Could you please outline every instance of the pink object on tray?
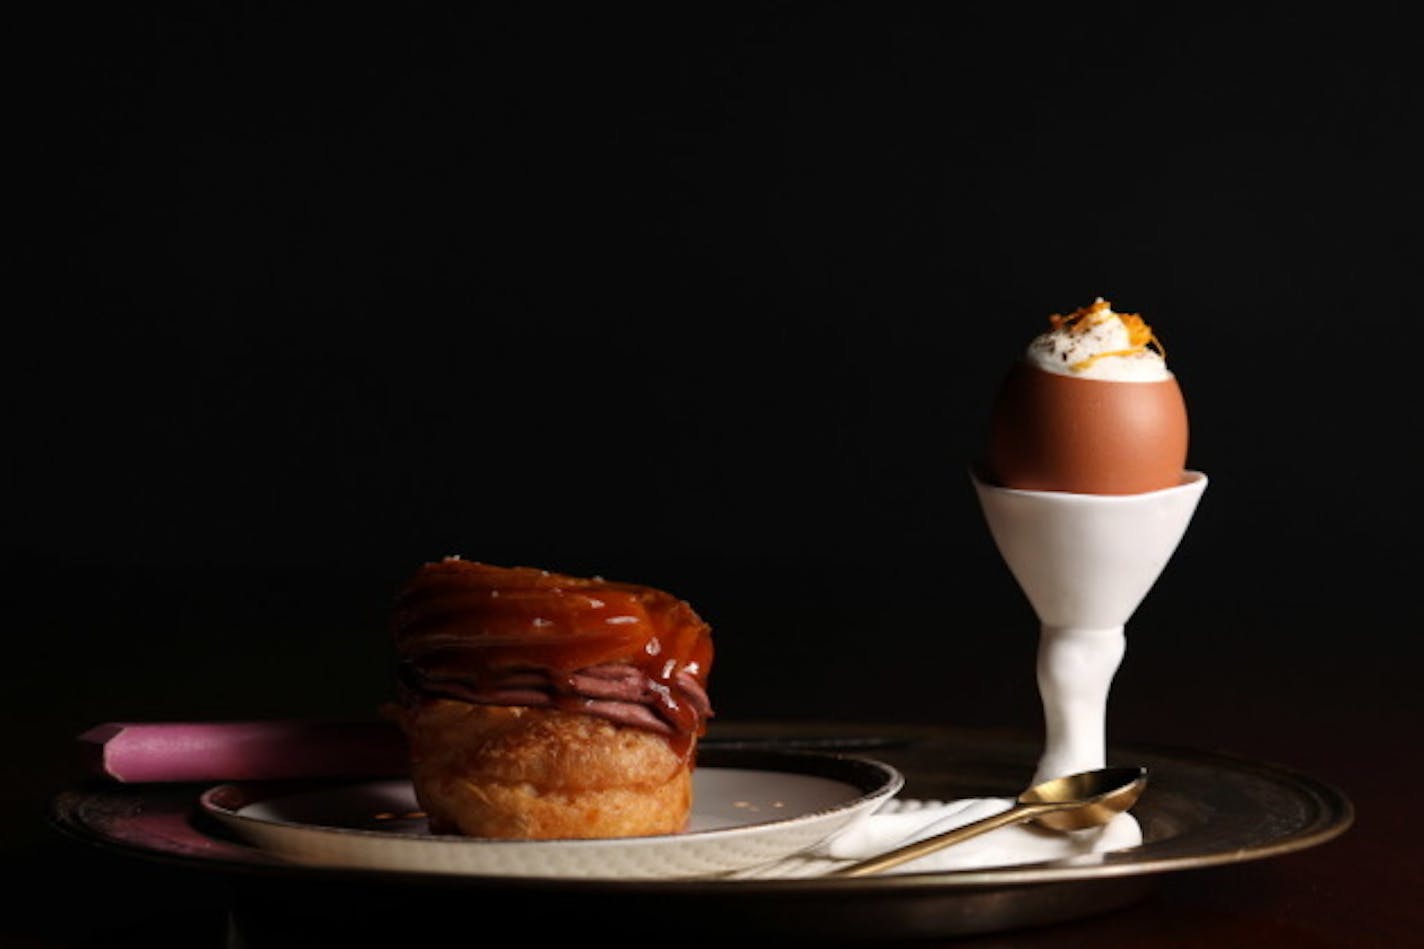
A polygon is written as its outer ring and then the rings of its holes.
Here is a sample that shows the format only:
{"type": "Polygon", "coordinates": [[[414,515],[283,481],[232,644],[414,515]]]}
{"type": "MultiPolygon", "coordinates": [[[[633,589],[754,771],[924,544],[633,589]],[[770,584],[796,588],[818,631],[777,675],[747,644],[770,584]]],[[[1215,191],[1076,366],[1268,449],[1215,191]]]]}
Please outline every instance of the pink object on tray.
{"type": "Polygon", "coordinates": [[[301,778],[374,777],[403,774],[408,767],[407,748],[398,727],[386,722],[335,722],[277,720],[269,721],[162,723],[104,723],[78,736],[90,772],[124,783],[264,780],[301,778]]]}

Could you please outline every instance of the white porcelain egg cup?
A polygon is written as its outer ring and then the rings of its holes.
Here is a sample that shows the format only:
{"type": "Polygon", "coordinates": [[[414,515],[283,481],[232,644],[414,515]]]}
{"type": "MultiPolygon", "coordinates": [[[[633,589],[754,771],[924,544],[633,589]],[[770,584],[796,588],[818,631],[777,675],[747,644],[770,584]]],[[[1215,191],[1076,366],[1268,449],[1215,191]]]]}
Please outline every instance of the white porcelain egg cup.
{"type": "Polygon", "coordinates": [[[1045,745],[1032,783],[1106,766],[1106,713],[1108,692],[1125,651],[1125,626],[1176,550],[1208,482],[1204,473],[1188,471],[1182,485],[1137,495],[1094,495],[1010,489],[973,479],[993,540],[1041,623],[1036,672],[1045,721],[1045,745]]]}

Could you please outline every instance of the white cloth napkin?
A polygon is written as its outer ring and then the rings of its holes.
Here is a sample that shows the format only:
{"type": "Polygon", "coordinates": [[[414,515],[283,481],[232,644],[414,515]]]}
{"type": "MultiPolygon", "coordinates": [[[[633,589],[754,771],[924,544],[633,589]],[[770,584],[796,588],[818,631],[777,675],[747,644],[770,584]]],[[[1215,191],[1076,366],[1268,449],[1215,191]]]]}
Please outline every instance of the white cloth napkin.
{"type": "MultiPolygon", "coordinates": [[[[761,878],[818,876],[852,861],[872,857],[908,843],[1005,811],[1014,803],[1009,798],[972,798],[946,802],[914,799],[892,799],[872,814],[867,814],[820,845],[801,855],[743,875],[761,878]]],[[[1071,832],[1048,831],[1026,823],[999,828],[882,872],[886,874],[988,868],[1066,859],[1086,862],[1098,859],[1103,853],[1135,846],[1143,842],[1139,824],[1130,814],[1122,814],[1103,827],[1071,832]]]]}

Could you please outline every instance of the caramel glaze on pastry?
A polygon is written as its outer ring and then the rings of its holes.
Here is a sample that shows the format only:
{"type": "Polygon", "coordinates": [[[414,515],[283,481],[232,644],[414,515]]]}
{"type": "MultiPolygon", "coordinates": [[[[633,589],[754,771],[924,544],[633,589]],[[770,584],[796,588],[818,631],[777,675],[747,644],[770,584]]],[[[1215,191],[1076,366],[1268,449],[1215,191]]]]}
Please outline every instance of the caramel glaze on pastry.
{"type": "Polygon", "coordinates": [[[423,566],[399,597],[392,629],[398,654],[398,700],[391,711],[410,742],[413,786],[434,832],[501,838],[615,837],[677,832],[685,827],[690,810],[697,743],[712,712],[706,686],[713,653],[709,626],[682,600],[650,587],[568,576],[528,567],[499,567],[451,558],[423,566]]]}

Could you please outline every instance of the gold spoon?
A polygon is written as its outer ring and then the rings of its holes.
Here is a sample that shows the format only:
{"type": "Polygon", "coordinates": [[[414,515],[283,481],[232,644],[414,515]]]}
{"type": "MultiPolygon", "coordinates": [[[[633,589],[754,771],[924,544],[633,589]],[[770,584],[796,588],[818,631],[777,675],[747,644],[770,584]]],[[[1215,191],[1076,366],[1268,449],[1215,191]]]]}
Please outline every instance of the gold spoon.
{"type": "Polygon", "coordinates": [[[832,871],[829,876],[865,876],[890,868],[998,828],[1031,820],[1050,829],[1068,831],[1103,825],[1135,804],[1147,784],[1147,769],[1139,767],[1119,767],[1094,770],[1065,776],[1040,783],[1021,793],[1012,807],[1005,811],[832,871]]]}

